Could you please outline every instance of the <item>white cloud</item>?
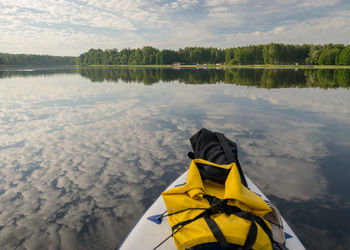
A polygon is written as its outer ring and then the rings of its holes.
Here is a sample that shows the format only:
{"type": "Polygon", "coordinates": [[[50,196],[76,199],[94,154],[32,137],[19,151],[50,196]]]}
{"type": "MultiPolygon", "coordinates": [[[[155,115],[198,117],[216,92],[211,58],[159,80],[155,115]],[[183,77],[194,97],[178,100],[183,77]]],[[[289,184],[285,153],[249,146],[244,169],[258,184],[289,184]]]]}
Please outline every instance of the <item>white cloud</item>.
{"type": "Polygon", "coordinates": [[[349,12],[340,10],[341,2],[336,0],[306,1],[297,0],[289,1],[273,1],[223,0],[206,1],[190,0],[178,0],[165,3],[161,1],[96,0],[68,1],[39,0],[33,1],[20,0],[16,1],[4,0],[0,8],[0,22],[1,26],[0,51],[12,53],[28,53],[62,55],[78,55],[92,48],[134,48],[149,45],[161,48],[177,49],[181,47],[194,46],[228,47],[271,42],[298,43],[325,43],[330,42],[349,43],[349,36],[347,26],[349,22],[349,12]],[[315,12],[322,11],[322,18],[317,18],[310,12],[309,7],[313,8],[315,12]],[[335,8],[325,11],[321,8],[332,6],[335,8]],[[291,8],[295,8],[295,15],[290,13],[291,8]]]}
{"type": "Polygon", "coordinates": [[[212,6],[227,5],[235,5],[245,3],[249,0],[205,0],[205,4],[208,6],[212,6]]]}
{"type": "Polygon", "coordinates": [[[153,1],[140,1],[118,0],[107,1],[89,0],[84,0],[81,2],[85,3],[92,8],[98,10],[102,9],[108,13],[113,13],[126,19],[132,21],[138,21],[146,23],[151,23],[153,24],[159,21],[160,22],[159,14],[156,9],[156,7],[153,1]]]}
{"type": "Polygon", "coordinates": [[[280,25],[268,31],[257,31],[249,33],[239,33],[227,35],[224,44],[231,42],[231,46],[235,46],[245,44],[261,44],[273,42],[289,43],[296,44],[311,43],[315,44],[332,43],[342,43],[347,44],[349,41],[350,34],[347,28],[348,24],[350,21],[350,12],[337,12],[339,14],[331,17],[311,19],[306,21],[289,23],[280,25]]]}
{"type": "Polygon", "coordinates": [[[104,49],[118,47],[116,46],[126,47],[130,46],[127,40],[117,41],[106,35],[89,34],[82,32],[75,32],[72,30],[56,30],[40,28],[31,28],[33,29],[25,30],[5,31],[0,38],[1,46],[1,50],[11,53],[23,53],[46,54],[74,56],[78,56],[79,54],[88,50],[92,47],[92,44],[98,44],[98,47],[104,49]],[[7,42],[11,40],[11,43],[7,42]]]}
{"type": "Polygon", "coordinates": [[[126,30],[133,30],[134,28],[132,24],[126,19],[119,16],[115,13],[97,10],[97,9],[76,4],[69,1],[63,1],[59,2],[55,1],[45,1],[39,0],[31,2],[21,0],[13,2],[13,1],[4,0],[3,2],[5,13],[8,8],[12,10],[14,6],[17,12],[10,15],[2,15],[1,17],[2,21],[11,22],[21,25],[26,26],[29,24],[40,26],[45,25],[52,25],[56,24],[61,25],[85,25],[93,27],[106,28],[112,28],[126,30]]]}
{"type": "Polygon", "coordinates": [[[165,12],[172,11],[177,11],[183,9],[189,9],[194,8],[197,4],[198,6],[198,0],[178,0],[168,3],[164,4],[160,9],[165,12]]]}
{"type": "Polygon", "coordinates": [[[177,1],[181,7],[182,6],[185,9],[191,8],[197,5],[199,1],[197,0],[177,0],[177,1]]]}
{"type": "Polygon", "coordinates": [[[286,6],[288,6],[292,5],[298,8],[309,7],[313,7],[332,6],[340,2],[340,0],[318,0],[320,1],[312,0],[277,0],[274,1],[264,0],[255,1],[251,0],[205,0],[205,5],[208,6],[221,6],[225,5],[234,6],[245,4],[249,4],[252,8],[257,7],[262,7],[266,9],[273,9],[275,8],[271,6],[275,6],[279,8],[283,11],[286,6]]]}
{"type": "Polygon", "coordinates": [[[220,13],[218,14],[223,13],[224,13],[229,11],[228,7],[224,7],[220,6],[222,7],[217,7],[210,9],[209,13],[212,14],[216,13],[214,14],[220,13]]]}
{"type": "Polygon", "coordinates": [[[328,6],[332,6],[340,2],[340,0],[309,0],[307,1],[300,1],[300,3],[298,5],[299,8],[308,7],[319,7],[328,6]]]}

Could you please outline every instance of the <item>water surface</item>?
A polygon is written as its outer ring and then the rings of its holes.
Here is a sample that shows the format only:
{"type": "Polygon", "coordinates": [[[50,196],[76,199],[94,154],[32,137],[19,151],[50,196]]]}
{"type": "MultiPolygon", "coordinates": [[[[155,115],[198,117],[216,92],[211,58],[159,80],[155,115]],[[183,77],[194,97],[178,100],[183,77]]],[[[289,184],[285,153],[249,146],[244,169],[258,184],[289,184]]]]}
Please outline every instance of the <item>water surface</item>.
{"type": "Polygon", "coordinates": [[[46,70],[42,69],[31,71],[0,71],[0,245],[5,249],[109,249],[119,245],[141,215],[167,185],[188,168],[190,162],[186,153],[191,150],[188,138],[202,127],[221,132],[238,143],[239,158],[246,173],[280,209],[282,214],[305,244],[311,249],[345,249],[350,245],[349,224],[350,193],[347,183],[350,177],[350,79],[348,70],[264,70],[242,69],[238,70],[160,69],[84,69],[46,70]]]}

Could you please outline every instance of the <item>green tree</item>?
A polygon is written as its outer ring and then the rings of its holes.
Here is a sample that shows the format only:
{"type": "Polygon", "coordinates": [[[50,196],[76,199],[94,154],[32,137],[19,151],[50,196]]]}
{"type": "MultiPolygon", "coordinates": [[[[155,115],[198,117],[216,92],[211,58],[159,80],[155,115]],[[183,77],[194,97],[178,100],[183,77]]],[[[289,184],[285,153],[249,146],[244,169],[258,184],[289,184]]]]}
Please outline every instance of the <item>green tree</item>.
{"type": "Polygon", "coordinates": [[[0,58],[1,62],[0,64],[6,65],[29,66],[37,66],[46,65],[44,66],[53,65],[72,65],[76,64],[78,58],[74,57],[50,56],[48,55],[34,55],[20,54],[16,54],[0,53],[0,58]]]}
{"type": "Polygon", "coordinates": [[[326,48],[324,48],[321,53],[318,60],[318,64],[321,65],[335,65],[340,53],[340,50],[337,48],[332,49],[326,48]]]}
{"type": "Polygon", "coordinates": [[[156,49],[150,46],[145,46],[144,48],[143,46],[142,53],[143,58],[142,60],[142,64],[150,65],[151,64],[155,64],[156,54],[158,51],[158,49],[156,49]]]}
{"type": "Polygon", "coordinates": [[[349,45],[345,47],[341,52],[339,56],[338,63],[338,65],[350,65],[350,45],[349,45]]]}
{"type": "Polygon", "coordinates": [[[228,48],[230,49],[226,49],[225,52],[225,62],[226,64],[230,64],[231,60],[234,59],[235,55],[234,53],[234,49],[232,48],[228,48]]]}

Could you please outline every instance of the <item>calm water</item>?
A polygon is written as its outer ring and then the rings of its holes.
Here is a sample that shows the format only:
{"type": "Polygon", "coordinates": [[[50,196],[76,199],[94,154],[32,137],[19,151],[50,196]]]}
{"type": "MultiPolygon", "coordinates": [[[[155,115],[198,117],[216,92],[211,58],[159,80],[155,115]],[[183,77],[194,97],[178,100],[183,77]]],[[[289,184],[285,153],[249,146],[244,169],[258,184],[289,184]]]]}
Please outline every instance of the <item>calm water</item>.
{"type": "Polygon", "coordinates": [[[186,155],[191,150],[188,138],[202,127],[221,132],[238,143],[240,161],[246,173],[280,209],[282,214],[309,249],[345,249],[350,247],[350,187],[350,70],[258,70],[134,69],[75,69],[53,70],[38,69],[33,71],[0,71],[0,249],[109,249],[118,246],[142,214],[166,186],[187,168],[190,162],[186,155]]]}

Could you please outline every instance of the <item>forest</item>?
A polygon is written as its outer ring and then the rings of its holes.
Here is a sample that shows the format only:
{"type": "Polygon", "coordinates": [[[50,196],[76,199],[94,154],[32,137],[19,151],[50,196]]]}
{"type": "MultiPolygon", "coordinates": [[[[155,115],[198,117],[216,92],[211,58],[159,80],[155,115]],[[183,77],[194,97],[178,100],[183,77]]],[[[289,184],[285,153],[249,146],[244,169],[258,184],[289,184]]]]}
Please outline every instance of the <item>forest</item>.
{"type": "Polygon", "coordinates": [[[164,65],[181,64],[185,65],[208,64],[245,65],[259,65],[263,64],[280,65],[350,65],[350,45],[336,44],[314,45],[298,45],[273,43],[262,45],[254,45],[224,49],[199,47],[187,47],[176,51],[168,49],[161,50],[148,46],[141,48],[134,49],[126,48],[119,51],[116,49],[92,49],[80,55],[76,60],[76,65],[164,65]]]}
{"type": "Polygon", "coordinates": [[[25,54],[16,54],[0,53],[0,67],[1,65],[10,66],[44,66],[65,65],[75,65],[76,63],[76,57],[60,56],[39,55],[25,54]]]}

